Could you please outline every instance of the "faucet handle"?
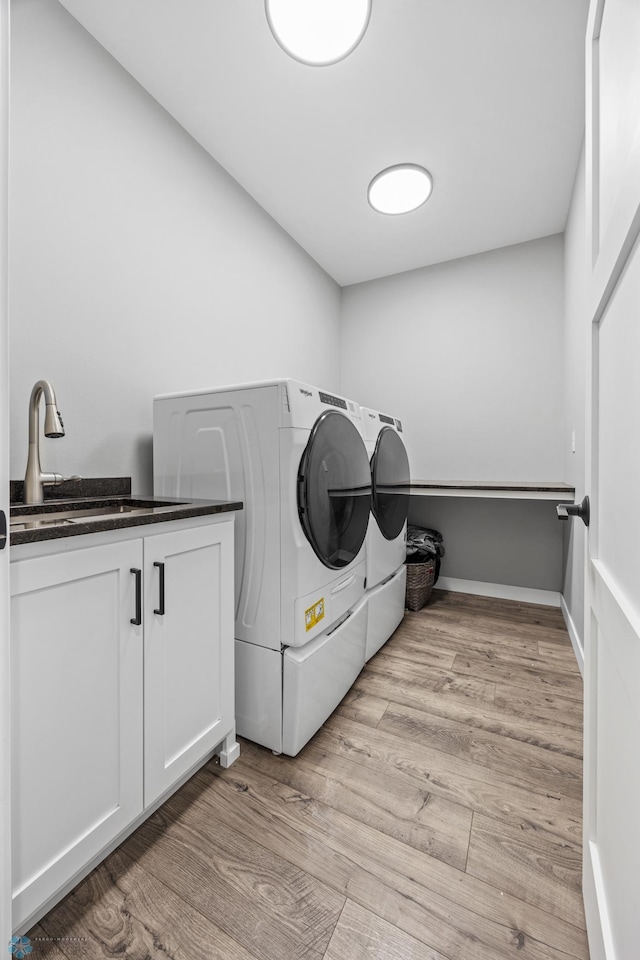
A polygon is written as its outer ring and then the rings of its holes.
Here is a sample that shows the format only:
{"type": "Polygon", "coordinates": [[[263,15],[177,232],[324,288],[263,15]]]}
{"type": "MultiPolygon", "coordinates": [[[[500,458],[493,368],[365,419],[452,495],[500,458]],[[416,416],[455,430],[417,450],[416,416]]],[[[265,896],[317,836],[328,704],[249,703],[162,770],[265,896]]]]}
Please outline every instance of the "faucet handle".
{"type": "Polygon", "coordinates": [[[48,485],[58,485],[62,482],[64,478],[60,474],[54,473],[42,473],[41,476],[41,482],[43,486],[48,485]]]}
{"type": "Polygon", "coordinates": [[[56,473],[48,473],[42,475],[42,485],[52,485],[56,486],[65,481],[76,480],[82,479],[82,477],[78,475],[74,475],[66,477],[56,473]]]}

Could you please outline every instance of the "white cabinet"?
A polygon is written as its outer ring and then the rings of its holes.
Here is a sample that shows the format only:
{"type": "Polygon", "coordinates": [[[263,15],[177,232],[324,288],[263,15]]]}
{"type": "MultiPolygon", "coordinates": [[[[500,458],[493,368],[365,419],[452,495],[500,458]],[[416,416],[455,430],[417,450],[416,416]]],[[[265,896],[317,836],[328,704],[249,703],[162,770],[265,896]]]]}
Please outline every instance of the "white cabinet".
{"type": "MultiPolygon", "coordinates": [[[[144,797],[146,807],[162,794],[201,757],[214,748],[233,730],[234,707],[233,650],[234,621],[233,600],[233,523],[225,523],[150,537],[145,540],[145,591],[144,716],[145,720],[144,797]]],[[[238,749],[233,733],[220,752],[221,765],[226,766],[235,759],[238,749]]]]}
{"type": "Polygon", "coordinates": [[[159,525],[157,534],[146,527],[100,534],[15,548],[11,571],[12,597],[12,747],[13,929],[38,917],[169,794],[174,787],[219,747],[221,765],[232,763],[239,751],[235,738],[233,656],[233,515],[221,520],[181,526],[179,521],[159,525]],[[164,612],[159,598],[164,580],[164,612]]]}
{"type": "Polygon", "coordinates": [[[12,728],[12,864],[14,925],[28,916],[85,863],[89,861],[143,809],[142,708],[143,658],[142,629],[129,623],[135,607],[135,583],[129,569],[142,567],[142,540],[86,548],[66,554],[24,560],[11,565],[12,603],[11,611],[12,728]]]}

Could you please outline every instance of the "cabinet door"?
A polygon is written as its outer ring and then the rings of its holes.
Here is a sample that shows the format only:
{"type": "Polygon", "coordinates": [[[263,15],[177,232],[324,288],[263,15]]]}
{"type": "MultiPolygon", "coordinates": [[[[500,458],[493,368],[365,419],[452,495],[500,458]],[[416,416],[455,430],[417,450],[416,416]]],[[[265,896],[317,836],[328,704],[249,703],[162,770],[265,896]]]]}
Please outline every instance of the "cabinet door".
{"type": "Polygon", "coordinates": [[[145,721],[145,806],[149,805],[204,756],[221,742],[234,727],[234,704],[233,519],[209,525],[145,538],[145,674],[144,699],[145,721]],[[161,605],[161,577],[164,581],[164,606],[161,605]]]}
{"type": "Polygon", "coordinates": [[[142,810],[142,710],[141,697],[143,652],[142,626],[131,625],[136,609],[136,583],[130,568],[142,568],[142,540],[137,540],[15,562],[11,567],[12,677],[12,738],[13,922],[16,929],[95,856],[142,810]]]}

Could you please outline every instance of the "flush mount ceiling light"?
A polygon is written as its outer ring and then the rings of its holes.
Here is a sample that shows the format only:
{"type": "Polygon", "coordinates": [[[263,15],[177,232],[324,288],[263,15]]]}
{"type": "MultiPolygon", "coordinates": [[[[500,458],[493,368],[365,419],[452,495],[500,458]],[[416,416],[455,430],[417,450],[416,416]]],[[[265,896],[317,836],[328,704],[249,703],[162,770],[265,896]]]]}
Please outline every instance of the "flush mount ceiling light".
{"type": "Polygon", "coordinates": [[[291,57],[309,65],[325,65],[334,63],[346,57],[359,43],[367,27],[371,10],[371,0],[264,0],[268,22],[277,41],[291,57]]]}
{"type": "Polygon", "coordinates": [[[368,192],[368,199],[371,206],[378,212],[393,215],[406,213],[416,209],[426,202],[432,191],[433,182],[431,176],[427,170],[420,166],[412,164],[398,164],[382,171],[375,176],[369,185],[368,192]]]}

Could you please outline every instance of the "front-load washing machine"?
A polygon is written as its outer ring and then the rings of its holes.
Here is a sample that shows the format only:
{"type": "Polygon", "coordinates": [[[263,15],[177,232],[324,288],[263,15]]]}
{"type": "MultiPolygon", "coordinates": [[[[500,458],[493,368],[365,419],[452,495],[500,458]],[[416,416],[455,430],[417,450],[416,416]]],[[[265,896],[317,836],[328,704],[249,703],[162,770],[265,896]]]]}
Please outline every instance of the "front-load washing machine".
{"type": "Polygon", "coordinates": [[[371,516],[366,539],[366,576],[368,613],[366,660],[370,659],[388,639],[404,617],[406,570],[404,563],[406,555],[406,534],[409,499],[410,470],[407,452],[402,437],[403,433],[401,421],[373,409],[361,407],[365,444],[370,460],[372,488],[371,516]]]}
{"type": "Polygon", "coordinates": [[[244,509],[236,515],[235,584],[236,732],[277,752],[295,756],[345,695],[365,663],[367,608],[365,597],[365,538],[370,514],[371,480],[368,455],[363,441],[360,405],[341,397],[297,381],[283,379],[155,397],[154,404],[154,488],[156,495],[243,501],[244,509]]]}

